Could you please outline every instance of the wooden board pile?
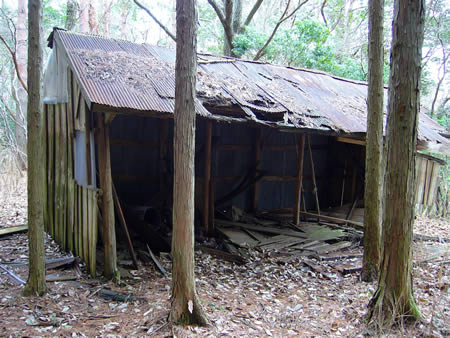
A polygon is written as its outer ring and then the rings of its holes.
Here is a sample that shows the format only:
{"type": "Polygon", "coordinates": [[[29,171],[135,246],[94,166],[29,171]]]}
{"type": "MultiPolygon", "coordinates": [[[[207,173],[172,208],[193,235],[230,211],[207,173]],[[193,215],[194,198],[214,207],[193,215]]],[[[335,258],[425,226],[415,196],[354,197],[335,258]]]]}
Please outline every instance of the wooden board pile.
{"type": "MultiPolygon", "coordinates": [[[[335,270],[343,274],[358,271],[361,267],[361,251],[358,247],[361,239],[361,232],[331,223],[305,222],[296,225],[277,215],[264,215],[256,216],[246,214],[240,211],[233,211],[227,215],[227,219],[215,219],[216,231],[221,234],[224,240],[224,248],[231,254],[237,257],[242,257],[243,264],[249,250],[257,250],[268,254],[283,263],[289,263],[296,259],[300,259],[313,270],[320,270],[318,266],[308,259],[312,257],[329,265],[335,270]]],[[[236,257],[235,262],[240,261],[236,257]]]]}

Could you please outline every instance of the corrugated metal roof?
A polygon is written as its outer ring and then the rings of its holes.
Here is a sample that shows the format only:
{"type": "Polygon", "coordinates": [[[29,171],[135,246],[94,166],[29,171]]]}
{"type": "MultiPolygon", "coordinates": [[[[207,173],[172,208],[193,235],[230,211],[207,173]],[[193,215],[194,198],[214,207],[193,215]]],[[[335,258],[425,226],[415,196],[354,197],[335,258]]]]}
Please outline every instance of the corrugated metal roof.
{"type": "MultiPolygon", "coordinates": [[[[196,103],[197,114],[211,118],[241,121],[249,120],[279,127],[308,129],[341,133],[366,133],[366,105],[367,85],[361,82],[342,79],[320,72],[210,55],[200,54],[197,81],[198,99],[196,103]],[[209,112],[205,107],[214,112],[209,112]]],[[[150,112],[173,113],[174,107],[175,85],[174,64],[176,51],[160,47],[70,32],[55,30],[55,38],[64,48],[88,100],[92,103],[118,108],[128,108],[136,110],[150,112]]],[[[425,142],[448,144],[448,140],[438,133],[446,131],[434,121],[424,114],[420,114],[419,123],[419,139],[425,142]]]]}

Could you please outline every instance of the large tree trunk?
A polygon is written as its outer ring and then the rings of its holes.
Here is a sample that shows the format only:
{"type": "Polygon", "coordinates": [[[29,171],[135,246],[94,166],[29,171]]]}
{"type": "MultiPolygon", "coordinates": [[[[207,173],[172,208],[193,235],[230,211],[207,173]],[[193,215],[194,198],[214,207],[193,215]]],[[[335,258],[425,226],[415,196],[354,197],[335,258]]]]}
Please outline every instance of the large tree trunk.
{"type": "Polygon", "coordinates": [[[196,0],[177,0],[176,78],[174,124],[174,182],[173,205],[173,226],[172,249],[173,264],[172,271],[172,302],[170,318],[173,322],[181,324],[191,324],[206,325],[207,321],[198,298],[195,285],[194,263],[194,182],[195,128],[195,109],[194,105],[197,63],[196,58],[196,44],[197,32],[196,23],[197,15],[196,0]]]}
{"type": "Polygon", "coordinates": [[[381,227],[382,218],[381,213],[382,203],[381,205],[383,186],[382,187],[383,157],[383,117],[384,105],[383,98],[384,94],[383,81],[383,66],[384,62],[383,43],[383,32],[384,0],[369,0],[369,33],[368,92],[367,107],[368,111],[367,120],[366,151],[365,192],[365,224],[363,265],[361,275],[362,280],[369,282],[377,279],[380,257],[381,227]]]}
{"type": "Polygon", "coordinates": [[[46,292],[45,273],[44,225],[43,207],[44,208],[42,196],[44,192],[44,170],[43,129],[42,98],[41,93],[42,67],[42,57],[43,57],[41,44],[42,32],[42,9],[40,0],[29,0],[28,4],[29,8],[28,69],[28,76],[27,86],[29,91],[28,100],[28,134],[29,136],[27,145],[28,149],[28,220],[29,228],[28,232],[29,240],[29,274],[27,284],[24,290],[24,295],[42,295],[46,292]]]}
{"type": "Polygon", "coordinates": [[[415,161],[417,134],[417,127],[419,104],[419,92],[421,65],[421,53],[423,41],[424,15],[424,0],[394,0],[394,9],[393,36],[391,51],[391,68],[389,88],[389,112],[387,126],[387,156],[385,182],[385,192],[383,226],[384,249],[381,266],[378,288],[369,305],[369,315],[370,319],[389,325],[407,318],[412,319],[420,319],[420,314],[413,297],[411,270],[412,266],[411,255],[411,247],[413,235],[415,172],[415,161]]]}
{"type": "Polygon", "coordinates": [[[89,31],[89,5],[88,0],[80,0],[80,12],[79,25],[79,29],[81,33],[88,33],[89,31]]]}
{"type": "MultiPolygon", "coordinates": [[[[16,89],[17,99],[16,121],[15,132],[15,136],[17,148],[17,157],[19,165],[22,169],[26,169],[26,161],[27,137],[25,127],[27,119],[27,92],[20,83],[17,83],[16,89]]],[[[27,0],[18,0],[18,11],[16,37],[16,44],[17,70],[24,82],[27,82],[27,0]]]]}
{"type": "Polygon", "coordinates": [[[77,19],[78,13],[78,2],[75,0],[67,0],[66,7],[66,16],[65,29],[71,31],[75,27],[77,19]]]}

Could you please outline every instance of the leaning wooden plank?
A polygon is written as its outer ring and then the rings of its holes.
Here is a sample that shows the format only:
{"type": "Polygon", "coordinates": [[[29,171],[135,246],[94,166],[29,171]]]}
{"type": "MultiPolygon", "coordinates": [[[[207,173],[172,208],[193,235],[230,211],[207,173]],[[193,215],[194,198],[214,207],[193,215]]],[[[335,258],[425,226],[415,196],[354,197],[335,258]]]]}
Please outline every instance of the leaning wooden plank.
{"type": "Polygon", "coordinates": [[[358,229],[363,230],[364,230],[364,225],[361,223],[353,221],[328,216],[315,214],[313,213],[305,212],[301,212],[302,215],[309,217],[319,218],[325,220],[337,223],[338,224],[344,224],[346,223],[358,229]]]}
{"type": "Polygon", "coordinates": [[[147,243],[147,247],[148,253],[149,253],[151,258],[155,265],[164,277],[168,277],[167,271],[164,268],[159,261],[155,256],[148,245],[147,243]]]}
{"type": "Polygon", "coordinates": [[[138,264],[136,256],[134,249],[128,229],[124,215],[122,210],[120,201],[115,188],[114,183],[112,183],[112,188],[114,200],[115,205],[117,213],[119,217],[119,221],[124,231],[126,236],[128,249],[135,269],[138,269],[138,264]]]}
{"type": "Polygon", "coordinates": [[[215,257],[231,262],[241,265],[245,264],[245,259],[239,255],[235,254],[233,254],[223,251],[203,246],[199,246],[198,249],[215,257]]]}
{"type": "Polygon", "coordinates": [[[26,282],[14,273],[2,265],[0,263],[0,269],[1,269],[6,272],[8,276],[15,284],[20,285],[24,285],[25,283],[26,282]]]}
{"type": "Polygon", "coordinates": [[[0,237],[17,233],[24,232],[28,230],[28,225],[21,225],[19,226],[15,226],[3,228],[0,228],[0,237]]]}
{"type": "Polygon", "coordinates": [[[291,236],[296,237],[305,238],[307,237],[304,233],[300,232],[281,229],[274,228],[255,225],[246,224],[237,222],[226,221],[218,219],[214,220],[218,224],[225,226],[234,226],[266,233],[270,233],[279,235],[279,234],[291,236]]]}
{"type": "Polygon", "coordinates": [[[345,234],[342,230],[333,230],[326,227],[322,227],[322,228],[310,233],[307,233],[308,239],[315,240],[320,240],[324,241],[336,239],[337,239],[346,235],[345,234]]]}

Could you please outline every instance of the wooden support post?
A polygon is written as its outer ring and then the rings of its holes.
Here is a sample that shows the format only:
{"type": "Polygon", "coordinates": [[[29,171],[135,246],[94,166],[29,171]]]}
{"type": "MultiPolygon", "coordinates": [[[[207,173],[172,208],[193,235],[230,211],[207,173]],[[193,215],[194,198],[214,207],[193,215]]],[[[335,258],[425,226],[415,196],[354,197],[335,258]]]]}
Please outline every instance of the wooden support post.
{"type": "MultiPolygon", "coordinates": [[[[254,154],[255,178],[257,173],[256,172],[259,167],[261,155],[262,144],[263,128],[259,126],[257,127],[256,128],[256,135],[254,149],[254,154]]],[[[252,210],[253,212],[257,211],[258,206],[259,184],[260,183],[256,182],[255,183],[253,187],[252,198],[252,210]]]]}
{"type": "MultiPolygon", "coordinates": [[[[295,200],[295,204],[293,209],[294,211],[294,218],[293,220],[294,224],[299,224],[300,220],[301,198],[302,186],[303,174],[304,152],[305,138],[305,134],[301,134],[298,142],[297,155],[298,164],[297,181],[296,193],[295,200]]],[[[297,140],[297,137],[294,138],[297,140]]]]}
{"type": "Polygon", "coordinates": [[[205,149],[204,175],[203,190],[204,203],[203,204],[203,223],[206,233],[208,234],[210,233],[209,220],[210,198],[211,172],[211,158],[212,136],[212,121],[206,121],[205,149]]]}
{"type": "Polygon", "coordinates": [[[103,114],[97,114],[98,140],[98,160],[99,168],[100,186],[102,193],[102,219],[103,237],[105,261],[104,272],[105,277],[116,280],[120,277],[117,268],[116,243],[115,229],[114,206],[112,188],[111,166],[110,159],[109,130],[108,125],[105,125],[103,114]]]}
{"type": "Polygon", "coordinates": [[[309,134],[307,138],[308,148],[309,154],[311,167],[312,175],[313,186],[315,197],[317,214],[320,215],[320,209],[319,205],[318,192],[317,188],[315,172],[313,159],[309,134]]]}
{"type": "Polygon", "coordinates": [[[138,269],[138,264],[136,256],[128,229],[124,215],[121,206],[120,201],[115,188],[114,184],[113,182],[112,188],[114,200],[118,216],[119,216],[119,221],[124,231],[126,236],[128,249],[135,269],[138,269]]]}

